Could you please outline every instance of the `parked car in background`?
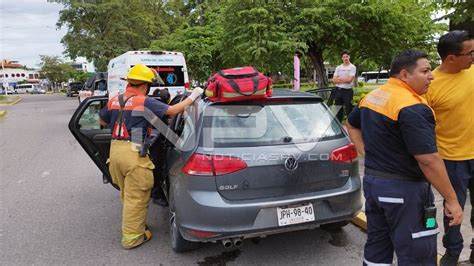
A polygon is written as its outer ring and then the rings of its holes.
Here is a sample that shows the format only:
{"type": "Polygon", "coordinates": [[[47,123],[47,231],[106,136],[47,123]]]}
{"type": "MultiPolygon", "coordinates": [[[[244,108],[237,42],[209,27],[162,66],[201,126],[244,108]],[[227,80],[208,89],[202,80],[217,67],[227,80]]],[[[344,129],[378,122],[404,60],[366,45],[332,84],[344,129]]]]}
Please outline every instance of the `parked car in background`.
{"type": "Polygon", "coordinates": [[[71,97],[75,95],[78,95],[80,90],[81,90],[84,85],[82,82],[73,82],[69,83],[67,88],[66,95],[67,97],[71,97]]]}
{"type": "Polygon", "coordinates": [[[5,94],[5,90],[6,92],[6,94],[14,94],[18,93],[13,89],[14,88],[8,87],[5,89],[3,86],[0,90],[0,94],[3,95],[5,94]]]}
{"type": "Polygon", "coordinates": [[[85,84],[83,88],[84,90],[88,90],[92,92],[94,96],[103,96],[108,94],[107,87],[107,83],[108,73],[106,72],[97,72],[88,79],[85,84]]]}
{"type": "Polygon", "coordinates": [[[86,98],[93,96],[106,96],[108,95],[107,86],[107,76],[108,76],[107,72],[98,72],[88,78],[83,87],[79,92],[78,96],[79,102],[81,102],[86,98]]]}
{"type": "Polygon", "coordinates": [[[34,89],[29,93],[32,94],[46,94],[46,90],[42,88],[39,87],[34,89]]]}
{"type": "MultiPolygon", "coordinates": [[[[320,227],[339,228],[344,226],[362,209],[361,185],[357,152],[343,128],[320,97],[311,93],[286,91],[274,91],[272,98],[249,101],[222,103],[202,99],[197,101],[185,112],[169,119],[169,127],[181,140],[176,142],[168,140],[154,142],[152,148],[158,149],[160,156],[166,157],[157,168],[166,170],[153,173],[163,179],[161,186],[169,203],[170,242],[174,251],[181,252],[197,248],[201,243],[221,241],[225,248],[240,247],[245,239],[263,237],[267,235],[320,227]]],[[[106,162],[108,158],[111,139],[111,129],[100,127],[98,113],[107,103],[107,97],[89,97],[81,103],[69,122],[69,128],[76,139],[102,172],[104,183],[112,183],[106,162]]],[[[177,95],[170,103],[175,104],[185,98],[185,95],[177,95]]]]}

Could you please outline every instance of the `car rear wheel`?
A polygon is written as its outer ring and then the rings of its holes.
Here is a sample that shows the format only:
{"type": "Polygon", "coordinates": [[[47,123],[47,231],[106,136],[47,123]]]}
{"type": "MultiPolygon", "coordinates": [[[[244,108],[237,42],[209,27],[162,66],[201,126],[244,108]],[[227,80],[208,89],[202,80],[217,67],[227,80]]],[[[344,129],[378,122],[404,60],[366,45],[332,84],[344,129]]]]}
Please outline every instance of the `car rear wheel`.
{"type": "Polygon", "coordinates": [[[170,224],[170,236],[172,249],[176,252],[181,253],[179,252],[184,252],[193,250],[199,248],[201,244],[200,242],[192,242],[184,239],[181,234],[178,227],[177,226],[174,212],[170,210],[169,214],[170,214],[169,220],[170,224]]]}
{"type": "Polygon", "coordinates": [[[350,222],[348,221],[339,221],[341,222],[330,223],[321,225],[321,228],[325,230],[331,231],[335,231],[340,229],[345,226],[350,222]]]}

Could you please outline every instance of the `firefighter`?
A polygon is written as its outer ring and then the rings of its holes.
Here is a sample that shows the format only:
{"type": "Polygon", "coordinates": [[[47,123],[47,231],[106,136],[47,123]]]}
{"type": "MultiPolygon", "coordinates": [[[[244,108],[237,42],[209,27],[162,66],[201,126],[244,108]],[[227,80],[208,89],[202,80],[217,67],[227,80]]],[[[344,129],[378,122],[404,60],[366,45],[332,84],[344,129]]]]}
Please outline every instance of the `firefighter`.
{"type": "Polygon", "coordinates": [[[122,246],[126,249],[134,248],[150,240],[152,235],[146,224],[148,204],[154,181],[153,174],[154,165],[147,155],[141,156],[139,152],[147,138],[147,134],[151,124],[145,117],[145,112],[150,111],[161,119],[166,115],[173,116],[184,111],[186,107],[191,105],[204,91],[200,88],[195,88],[187,98],[176,105],[170,106],[157,100],[147,96],[151,85],[159,77],[153,70],[142,64],[138,64],[131,68],[126,77],[127,85],[125,94],[114,96],[100,112],[101,125],[110,127],[112,131],[112,138],[110,150],[109,167],[113,183],[120,187],[120,197],[123,203],[122,224],[122,246]]]}
{"type": "Polygon", "coordinates": [[[348,131],[360,154],[365,154],[365,171],[363,181],[368,232],[367,240],[364,251],[364,265],[392,265],[394,250],[400,265],[436,265],[437,249],[436,237],[439,231],[436,222],[436,210],[430,184],[438,190],[445,200],[445,212],[450,220],[450,227],[462,223],[462,211],[441,158],[437,151],[435,132],[435,118],[425,99],[420,96],[426,92],[433,77],[430,64],[425,53],[411,50],[399,54],[392,62],[390,70],[390,78],[385,85],[369,93],[348,117],[348,131]]]}

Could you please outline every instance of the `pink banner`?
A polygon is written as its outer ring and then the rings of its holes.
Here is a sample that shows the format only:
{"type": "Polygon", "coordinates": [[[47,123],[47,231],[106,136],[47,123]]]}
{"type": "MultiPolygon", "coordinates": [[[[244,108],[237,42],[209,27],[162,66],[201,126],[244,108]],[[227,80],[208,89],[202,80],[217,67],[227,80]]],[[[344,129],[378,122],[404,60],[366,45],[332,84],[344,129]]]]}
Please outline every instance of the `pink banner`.
{"type": "Polygon", "coordinates": [[[293,90],[295,91],[299,91],[300,89],[300,60],[297,54],[295,54],[294,57],[294,73],[293,86],[293,90]]]}

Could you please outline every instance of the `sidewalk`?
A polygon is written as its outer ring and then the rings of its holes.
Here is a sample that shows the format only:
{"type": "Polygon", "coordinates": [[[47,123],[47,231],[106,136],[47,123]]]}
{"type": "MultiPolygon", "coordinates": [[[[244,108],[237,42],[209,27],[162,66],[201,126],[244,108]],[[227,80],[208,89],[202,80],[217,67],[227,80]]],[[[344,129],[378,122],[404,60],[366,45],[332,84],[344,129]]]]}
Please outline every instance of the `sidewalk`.
{"type": "MultiPolygon", "coordinates": [[[[472,207],[469,198],[469,193],[467,200],[464,210],[464,217],[463,222],[461,227],[461,231],[464,239],[464,247],[459,260],[460,262],[464,262],[469,261],[471,239],[474,237],[472,231],[470,223],[470,216],[472,207]]],[[[434,189],[433,190],[435,197],[435,204],[437,208],[437,221],[439,225],[440,232],[438,236],[438,254],[443,255],[445,252],[442,241],[442,237],[444,232],[443,219],[443,199],[439,193],[434,189]]],[[[466,264],[460,264],[463,265],[472,265],[468,263],[466,264]]]]}
{"type": "MultiPolygon", "coordinates": [[[[464,211],[464,216],[463,223],[461,227],[461,231],[464,239],[464,247],[459,260],[460,263],[457,265],[473,265],[469,263],[470,249],[471,239],[474,237],[472,229],[470,225],[471,204],[469,200],[469,194],[468,194],[466,203],[464,211]]],[[[435,197],[435,204],[437,208],[437,220],[439,227],[440,232],[437,237],[438,243],[438,253],[441,257],[445,253],[445,249],[442,243],[442,237],[444,232],[443,221],[443,199],[439,193],[434,189],[433,190],[435,197]]],[[[363,158],[360,157],[359,160],[360,174],[361,178],[363,177],[364,167],[363,162],[363,158]]],[[[365,198],[361,199],[365,202],[365,198]]],[[[364,206],[362,211],[365,211],[364,206]]]]}

